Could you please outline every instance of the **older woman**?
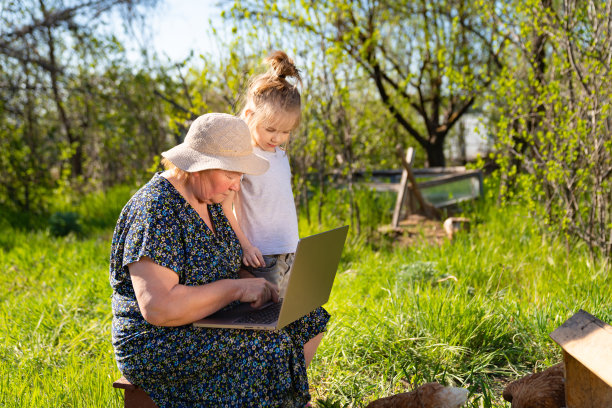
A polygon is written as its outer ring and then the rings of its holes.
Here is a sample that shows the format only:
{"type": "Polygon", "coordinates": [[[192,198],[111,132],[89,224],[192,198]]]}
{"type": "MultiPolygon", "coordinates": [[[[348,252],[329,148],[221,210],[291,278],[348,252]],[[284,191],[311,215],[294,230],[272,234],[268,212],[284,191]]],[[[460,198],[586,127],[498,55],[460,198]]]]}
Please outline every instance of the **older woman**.
{"type": "Polygon", "coordinates": [[[303,406],[310,400],[306,369],[322,337],[330,315],[320,308],[277,332],[195,328],[190,323],[239,302],[249,302],[255,307],[278,299],[277,288],[262,278],[239,277],[241,254],[240,244],[225,215],[220,204],[230,192],[239,190],[242,174],[261,174],[269,168],[267,161],[253,154],[248,127],[242,120],[230,115],[214,113],[201,116],[193,122],[183,143],[162,154],[166,171],[156,175],[131,198],[122,211],[113,236],[110,265],[113,317],[112,340],[119,369],[128,380],[144,389],[160,407],[226,407],[303,406]]]}

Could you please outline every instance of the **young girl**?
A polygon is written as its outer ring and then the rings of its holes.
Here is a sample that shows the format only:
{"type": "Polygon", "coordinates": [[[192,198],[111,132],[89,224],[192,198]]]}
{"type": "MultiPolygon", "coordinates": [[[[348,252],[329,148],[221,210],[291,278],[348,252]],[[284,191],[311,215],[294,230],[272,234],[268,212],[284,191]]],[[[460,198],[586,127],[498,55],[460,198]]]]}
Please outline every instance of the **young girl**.
{"type": "MultiPolygon", "coordinates": [[[[297,217],[291,184],[291,173],[286,149],[291,132],[298,126],[301,116],[301,100],[297,85],[301,83],[300,75],[293,62],[284,52],[275,51],[264,60],[269,66],[268,71],[252,79],[247,90],[245,105],[241,113],[250,130],[255,153],[268,160],[270,165],[268,171],[259,176],[244,175],[240,190],[229,197],[223,204],[223,209],[237,235],[243,250],[243,263],[255,277],[262,277],[278,286],[280,298],[284,297],[288,273],[299,238],[297,217]],[[232,196],[235,210],[238,220],[232,214],[232,196]],[[286,78],[294,78],[293,85],[286,78]]],[[[323,336],[323,330],[312,338],[302,335],[304,328],[329,319],[329,313],[320,307],[314,311],[288,326],[289,330],[302,336],[304,363],[308,367],[323,336]]]]}
{"type": "Polygon", "coordinates": [[[240,190],[233,199],[237,220],[232,216],[231,203],[229,199],[224,203],[224,211],[228,216],[240,241],[243,251],[243,263],[254,276],[264,278],[278,286],[282,297],[299,237],[297,217],[291,184],[291,173],[286,149],[291,132],[299,125],[301,114],[301,100],[297,85],[302,83],[299,72],[290,58],[283,51],[275,51],[263,61],[270,67],[265,73],[252,78],[247,91],[245,105],[240,115],[250,128],[255,153],[271,162],[269,170],[261,176],[244,175],[240,190]],[[290,83],[286,78],[293,78],[295,83],[290,83]]]}

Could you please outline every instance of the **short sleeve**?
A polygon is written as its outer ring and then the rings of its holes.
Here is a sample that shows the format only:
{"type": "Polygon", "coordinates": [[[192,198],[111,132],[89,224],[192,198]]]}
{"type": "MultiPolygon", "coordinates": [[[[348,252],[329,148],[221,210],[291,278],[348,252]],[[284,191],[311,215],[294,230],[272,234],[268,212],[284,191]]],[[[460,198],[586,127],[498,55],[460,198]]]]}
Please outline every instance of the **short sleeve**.
{"type": "Polygon", "coordinates": [[[180,277],[184,276],[182,270],[186,257],[179,220],[175,212],[166,207],[162,201],[153,202],[149,200],[133,207],[134,213],[125,237],[125,243],[122,263],[124,267],[131,263],[136,262],[144,256],[151,258],[156,264],[174,270],[180,277]]]}

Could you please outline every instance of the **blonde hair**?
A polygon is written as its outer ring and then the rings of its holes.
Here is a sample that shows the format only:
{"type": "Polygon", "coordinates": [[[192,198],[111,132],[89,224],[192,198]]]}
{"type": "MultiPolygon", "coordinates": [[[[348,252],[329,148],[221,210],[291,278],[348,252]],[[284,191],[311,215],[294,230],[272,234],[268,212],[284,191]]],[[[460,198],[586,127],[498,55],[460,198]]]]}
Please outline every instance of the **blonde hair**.
{"type": "Polygon", "coordinates": [[[176,178],[178,180],[183,183],[185,183],[189,180],[190,176],[190,173],[179,168],[173,163],[168,159],[164,157],[163,159],[162,157],[161,164],[163,165],[164,169],[173,172],[173,174],[176,178]]]}
{"type": "Polygon", "coordinates": [[[300,74],[292,59],[283,51],[273,51],[263,60],[269,67],[265,73],[255,76],[250,80],[246,95],[246,100],[240,115],[247,123],[251,131],[260,123],[272,121],[274,116],[281,112],[298,113],[294,129],[299,125],[301,117],[301,96],[298,88],[302,83],[300,74]],[[253,114],[247,118],[245,114],[248,109],[253,114]],[[294,84],[290,83],[286,78],[294,78],[294,84]]]}

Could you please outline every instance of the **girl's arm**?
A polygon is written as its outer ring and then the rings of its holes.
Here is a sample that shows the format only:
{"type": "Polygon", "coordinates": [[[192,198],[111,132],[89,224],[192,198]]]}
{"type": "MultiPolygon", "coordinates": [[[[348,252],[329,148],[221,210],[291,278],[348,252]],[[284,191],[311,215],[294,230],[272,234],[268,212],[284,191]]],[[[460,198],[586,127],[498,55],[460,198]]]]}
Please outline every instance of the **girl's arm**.
{"type": "Polygon", "coordinates": [[[261,306],[270,300],[278,302],[278,294],[274,286],[263,278],[241,279],[225,279],[198,286],[186,286],[178,283],[179,279],[177,273],[170,269],[156,264],[150,257],[143,257],[138,261],[128,265],[132,283],[140,310],[146,321],[157,326],[178,326],[192,323],[215,312],[234,301],[249,302],[256,308],[261,306]]]}
{"type": "Polygon", "coordinates": [[[236,193],[232,191],[228,197],[222,202],[222,206],[224,213],[237,236],[241,245],[243,252],[243,256],[242,260],[245,266],[260,267],[266,266],[262,255],[258,248],[252,245],[242,230],[233,211],[233,205],[236,193]]]}

